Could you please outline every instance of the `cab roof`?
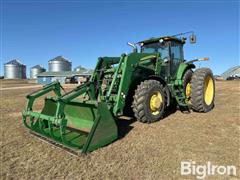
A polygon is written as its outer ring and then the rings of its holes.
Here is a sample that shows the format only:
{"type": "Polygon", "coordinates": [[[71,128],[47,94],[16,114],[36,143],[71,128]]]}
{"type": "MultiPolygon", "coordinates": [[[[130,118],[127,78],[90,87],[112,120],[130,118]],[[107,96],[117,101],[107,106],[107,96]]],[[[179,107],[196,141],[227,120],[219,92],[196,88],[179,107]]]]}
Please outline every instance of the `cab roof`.
{"type": "Polygon", "coordinates": [[[161,36],[163,37],[159,37],[155,38],[155,37],[141,41],[138,42],[138,44],[140,44],[144,43],[145,44],[157,42],[161,39],[165,40],[166,41],[173,40],[171,41],[176,41],[182,43],[183,43],[185,42],[180,39],[173,36],[161,36]]]}

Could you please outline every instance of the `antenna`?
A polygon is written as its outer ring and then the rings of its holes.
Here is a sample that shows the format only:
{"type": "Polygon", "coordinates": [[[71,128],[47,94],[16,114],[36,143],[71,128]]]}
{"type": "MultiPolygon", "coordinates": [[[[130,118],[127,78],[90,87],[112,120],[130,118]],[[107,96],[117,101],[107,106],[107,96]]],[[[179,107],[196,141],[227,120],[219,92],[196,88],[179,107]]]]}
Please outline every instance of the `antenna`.
{"type": "MultiPolygon", "coordinates": [[[[189,32],[180,33],[172,36],[172,37],[181,36],[186,34],[190,34],[191,32],[191,35],[189,37],[190,43],[192,44],[196,43],[196,34],[195,36],[194,31],[187,31],[189,32]]],[[[182,38],[185,43],[186,38],[182,37],[184,38],[182,38]]]]}
{"type": "Polygon", "coordinates": [[[190,33],[194,34],[194,31],[189,31],[187,32],[181,33],[174,35],[172,35],[172,37],[181,36],[186,34],[190,34],[190,33]]]}

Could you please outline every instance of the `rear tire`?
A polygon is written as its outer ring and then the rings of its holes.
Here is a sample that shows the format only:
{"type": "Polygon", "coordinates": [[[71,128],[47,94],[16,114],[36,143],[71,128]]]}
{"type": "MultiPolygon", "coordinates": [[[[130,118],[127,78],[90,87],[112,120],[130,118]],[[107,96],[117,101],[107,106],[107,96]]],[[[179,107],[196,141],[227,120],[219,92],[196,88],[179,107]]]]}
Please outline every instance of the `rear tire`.
{"type": "Polygon", "coordinates": [[[163,116],[166,104],[166,97],[164,89],[162,85],[159,81],[155,80],[145,80],[139,85],[135,91],[134,99],[132,104],[134,115],[138,121],[145,123],[151,123],[160,120],[163,116]]]}
{"type": "Polygon", "coordinates": [[[193,110],[200,112],[207,112],[211,110],[214,106],[215,90],[215,84],[212,71],[208,68],[198,68],[193,74],[191,82],[191,102],[193,110]]]}

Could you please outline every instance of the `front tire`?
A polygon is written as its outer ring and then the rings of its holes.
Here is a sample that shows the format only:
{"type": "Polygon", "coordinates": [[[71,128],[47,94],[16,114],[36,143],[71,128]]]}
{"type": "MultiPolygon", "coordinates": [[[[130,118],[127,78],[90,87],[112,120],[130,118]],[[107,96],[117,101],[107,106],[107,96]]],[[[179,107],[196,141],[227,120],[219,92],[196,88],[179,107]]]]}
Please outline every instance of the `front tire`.
{"type": "Polygon", "coordinates": [[[191,102],[193,110],[200,112],[207,112],[214,108],[215,89],[215,84],[212,71],[208,68],[198,68],[193,74],[191,82],[191,102]]]}
{"type": "Polygon", "coordinates": [[[134,116],[135,116],[138,121],[145,123],[151,123],[160,120],[163,116],[166,104],[166,97],[164,89],[162,85],[159,81],[155,80],[145,80],[139,85],[135,91],[135,93],[132,107],[133,107],[134,116]]]}

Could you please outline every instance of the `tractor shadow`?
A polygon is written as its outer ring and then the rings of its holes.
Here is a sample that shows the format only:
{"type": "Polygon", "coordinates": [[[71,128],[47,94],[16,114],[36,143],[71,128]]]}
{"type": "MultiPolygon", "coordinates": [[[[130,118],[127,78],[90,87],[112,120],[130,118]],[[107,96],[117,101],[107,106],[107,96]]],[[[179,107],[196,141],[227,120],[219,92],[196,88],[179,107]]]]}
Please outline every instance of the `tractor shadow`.
{"type": "Polygon", "coordinates": [[[116,122],[117,122],[118,130],[118,139],[122,139],[124,137],[134,128],[131,124],[137,121],[136,120],[136,119],[132,117],[124,116],[120,117],[119,117],[116,122]]]}
{"type": "MultiPolygon", "coordinates": [[[[118,128],[118,139],[121,139],[125,137],[134,127],[132,124],[137,121],[135,117],[131,116],[121,116],[123,117],[119,117],[116,121],[118,128]]],[[[166,108],[163,118],[159,121],[166,120],[167,120],[166,117],[167,117],[179,110],[180,109],[178,109],[176,104],[173,104],[166,108]]]]}
{"type": "Polygon", "coordinates": [[[175,103],[173,104],[172,104],[165,109],[165,112],[162,119],[159,121],[165,120],[166,117],[170,116],[170,115],[175,113],[177,111],[181,109],[178,109],[177,105],[175,103]]]}

